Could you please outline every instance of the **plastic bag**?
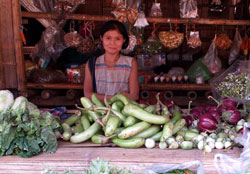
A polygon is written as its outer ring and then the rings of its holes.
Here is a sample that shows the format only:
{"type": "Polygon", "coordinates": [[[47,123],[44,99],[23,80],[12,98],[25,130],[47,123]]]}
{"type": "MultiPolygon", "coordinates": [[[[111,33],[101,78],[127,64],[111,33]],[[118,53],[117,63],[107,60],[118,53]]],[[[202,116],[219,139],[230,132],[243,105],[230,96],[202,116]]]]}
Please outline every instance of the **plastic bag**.
{"type": "Polygon", "coordinates": [[[194,18],[198,17],[198,12],[197,1],[195,0],[180,0],[179,7],[180,5],[180,17],[183,18],[194,18]]]}
{"type": "Polygon", "coordinates": [[[142,11],[137,14],[137,18],[135,22],[134,26],[140,28],[148,26],[149,24],[147,21],[147,20],[143,11],[142,11]]]}
{"type": "Polygon", "coordinates": [[[49,26],[51,27],[47,27],[43,33],[40,41],[36,45],[31,54],[31,56],[34,62],[35,57],[37,57],[37,55],[42,55],[42,57],[46,57],[51,58],[56,62],[57,58],[59,57],[61,53],[66,47],[64,43],[63,38],[64,33],[63,30],[53,26],[49,26]]]}
{"type": "Polygon", "coordinates": [[[208,51],[204,57],[202,61],[208,68],[211,72],[215,74],[216,73],[220,71],[222,66],[221,61],[218,57],[218,53],[217,49],[215,45],[216,35],[215,37],[208,50],[208,51]]]}
{"type": "Polygon", "coordinates": [[[160,3],[153,3],[152,7],[151,8],[149,16],[154,17],[162,17],[162,13],[160,5],[160,3]]]}
{"type": "Polygon", "coordinates": [[[131,53],[134,49],[137,44],[137,40],[135,35],[131,34],[129,36],[129,43],[126,49],[122,49],[122,53],[127,54],[131,53]]]}
{"type": "Polygon", "coordinates": [[[197,60],[191,65],[192,66],[188,69],[187,74],[188,75],[190,82],[196,83],[196,79],[197,75],[202,76],[205,81],[206,81],[210,80],[213,76],[213,75],[209,69],[208,69],[206,65],[203,64],[202,59],[204,58],[201,58],[197,60]]]}
{"type": "Polygon", "coordinates": [[[145,174],[156,174],[170,171],[174,170],[179,169],[183,170],[184,169],[196,168],[197,169],[196,174],[204,174],[204,169],[203,165],[200,161],[196,160],[198,161],[193,161],[187,162],[180,164],[175,165],[173,164],[165,164],[161,163],[157,164],[153,164],[151,167],[147,167],[145,170],[145,174]]]}
{"type": "Polygon", "coordinates": [[[214,164],[219,174],[248,174],[250,171],[250,130],[247,128],[250,128],[250,123],[245,123],[244,126],[244,131],[242,136],[238,137],[238,141],[236,137],[236,141],[240,142],[244,147],[243,152],[241,153],[239,158],[233,158],[227,155],[218,153],[219,154],[215,154],[214,159],[214,164]]]}
{"type": "Polygon", "coordinates": [[[191,31],[190,34],[190,36],[187,42],[188,45],[192,48],[196,48],[200,46],[201,46],[202,43],[199,36],[199,31],[191,31]]]}
{"type": "Polygon", "coordinates": [[[210,80],[210,84],[214,97],[218,99],[226,97],[229,97],[240,103],[245,103],[249,101],[250,101],[250,60],[246,61],[242,60],[238,60],[234,63],[227,69],[224,72],[210,80]]]}
{"type": "Polygon", "coordinates": [[[233,64],[232,63],[238,56],[240,52],[240,48],[242,41],[241,35],[240,34],[238,30],[238,28],[236,28],[236,30],[233,43],[232,48],[231,48],[228,62],[229,64],[233,64]]]}

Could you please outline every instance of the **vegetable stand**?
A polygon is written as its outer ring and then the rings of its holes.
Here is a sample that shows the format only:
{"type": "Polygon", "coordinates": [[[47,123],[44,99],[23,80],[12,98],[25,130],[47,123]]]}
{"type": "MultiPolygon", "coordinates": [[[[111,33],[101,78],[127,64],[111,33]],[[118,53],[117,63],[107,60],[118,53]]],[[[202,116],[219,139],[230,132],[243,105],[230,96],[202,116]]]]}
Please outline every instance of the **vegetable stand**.
{"type": "Polygon", "coordinates": [[[199,160],[203,163],[204,167],[205,173],[213,174],[217,173],[213,163],[214,155],[217,153],[222,153],[231,157],[238,158],[243,149],[239,148],[235,148],[228,150],[214,150],[210,153],[204,154],[204,152],[200,150],[196,149],[192,150],[183,150],[179,149],[175,150],[164,150],[157,148],[150,149],[142,148],[132,149],[128,149],[116,147],[112,147],[114,144],[107,144],[103,146],[94,144],[90,142],[87,142],[79,144],[74,144],[67,142],[63,141],[59,141],[59,145],[57,151],[52,154],[42,154],[35,156],[31,158],[21,158],[17,156],[5,156],[0,158],[0,173],[9,174],[16,174],[20,173],[32,174],[39,173],[45,168],[50,168],[55,171],[59,171],[61,172],[70,168],[71,170],[76,171],[82,171],[84,167],[88,166],[92,159],[99,157],[105,160],[110,161],[110,164],[118,166],[120,168],[126,167],[128,169],[132,170],[138,174],[143,174],[146,167],[150,166],[156,163],[181,164],[181,163],[195,160],[199,160]]]}

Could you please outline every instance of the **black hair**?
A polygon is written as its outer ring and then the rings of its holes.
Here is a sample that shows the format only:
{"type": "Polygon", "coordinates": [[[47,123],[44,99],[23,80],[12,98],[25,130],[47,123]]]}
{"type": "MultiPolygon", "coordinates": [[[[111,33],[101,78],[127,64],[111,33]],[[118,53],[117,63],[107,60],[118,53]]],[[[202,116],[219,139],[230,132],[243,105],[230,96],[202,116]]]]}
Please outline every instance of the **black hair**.
{"type": "Polygon", "coordinates": [[[103,35],[108,31],[112,30],[116,30],[122,34],[125,40],[125,41],[122,46],[122,49],[126,49],[129,43],[129,39],[127,31],[124,25],[122,25],[124,24],[116,20],[110,20],[106,22],[105,22],[103,26],[102,27],[100,34],[103,38],[103,35]]]}

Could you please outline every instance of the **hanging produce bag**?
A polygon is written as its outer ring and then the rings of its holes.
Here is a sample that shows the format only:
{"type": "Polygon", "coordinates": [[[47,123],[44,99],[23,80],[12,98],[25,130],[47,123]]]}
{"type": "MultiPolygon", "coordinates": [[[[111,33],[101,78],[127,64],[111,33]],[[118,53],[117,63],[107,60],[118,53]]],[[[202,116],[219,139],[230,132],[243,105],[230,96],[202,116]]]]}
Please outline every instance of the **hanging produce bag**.
{"type": "Polygon", "coordinates": [[[81,43],[83,40],[82,36],[79,34],[78,33],[78,32],[74,30],[74,21],[71,21],[70,26],[70,32],[65,34],[64,37],[65,45],[66,43],[67,47],[78,47],[81,43]]]}
{"type": "Polygon", "coordinates": [[[162,13],[160,3],[154,2],[152,6],[150,11],[149,16],[154,17],[162,17],[162,13]]]}
{"type": "Polygon", "coordinates": [[[234,39],[232,47],[230,51],[230,53],[228,63],[231,64],[232,64],[233,61],[236,60],[239,55],[240,51],[240,47],[242,42],[242,39],[240,34],[238,30],[238,28],[236,28],[234,39]]]}
{"type": "Polygon", "coordinates": [[[180,17],[183,18],[194,18],[198,17],[198,12],[197,1],[195,0],[180,0],[179,4],[180,8],[180,17]]]}
{"type": "Polygon", "coordinates": [[[216,38],[216,34],[215,37],[210,46],[208,50],[208,51],[204,57],[202,61],[208,68],[213,74],[214,74],[220,71],[222,66],[221,61],[217,55],[218,55],[218,53],[217,49],[215,45],[216,38]]]}
{"type": "Polygon", "coordinates": [[[216,36],[215,43],[216,47],[220,49],[225,50],[229,49],[232,45],[232,42],[229,38],[225,33],[221,33],[223,34],[219,34],[216,36]]]}
{"type": "Polygon", "coordinates": [[[190,31],[190,36],[188,40],[187,41],[187,45],[188,43],[189,47],[194,48],[196,48],[202,45],[202,43],[199,36],[199,31],[190,31]]]}

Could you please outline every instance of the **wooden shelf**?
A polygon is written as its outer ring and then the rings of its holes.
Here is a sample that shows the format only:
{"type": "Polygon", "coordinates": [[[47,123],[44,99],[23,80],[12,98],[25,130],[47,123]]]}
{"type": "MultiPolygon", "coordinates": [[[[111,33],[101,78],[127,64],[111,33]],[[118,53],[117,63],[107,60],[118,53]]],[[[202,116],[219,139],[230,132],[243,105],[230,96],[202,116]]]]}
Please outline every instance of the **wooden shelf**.
{"type": "MultiPolygon", "coordinates": [[[[182,18],[159,18],[147,17],[147,21],[149,22],[156,23],[188,23],[195,24],[214,25],[250,25],[250,20],[237,20],[219,19],[215,19],[195,18],[188,18],[190,19],[182,18]]],[[[32,18],[36,18],[55,19],[66,19],[81,20],[100,21],[106,21],[114,19],[116,19],[112,16],[103,16],[97,15],[77,14],[64,14],[60,15],[55,13],[46,13],[34,12],[30,12],[22,11],[22,17],[32,18]]]]}
{"type": "MultiPolygon", "coordinates": [[[[141,90],[209,90],[211,89],[209,84],[160,84],[150,83],[148,84],[140,84],[141,90]]],[[[27,83],[27,88],[32,89],[83,89],[83,84],[65,83],[27,83]]]]}
{"type": "Polygon", "coordinates": [[[83,84],[66,83],[65,83],[27,83],[27,88],[30,89],[79,89],[83,90],[83,84]]]}
{"type": "Polygon", "coordinates": [[[190,90],[188,91],[193,90],[209,90],[211,89],[209,84],[168,84],[154,83],[142,84],[144,83],[140,84],[141,90],[160,90],[158,91],[167,90],[190,90]]]}

